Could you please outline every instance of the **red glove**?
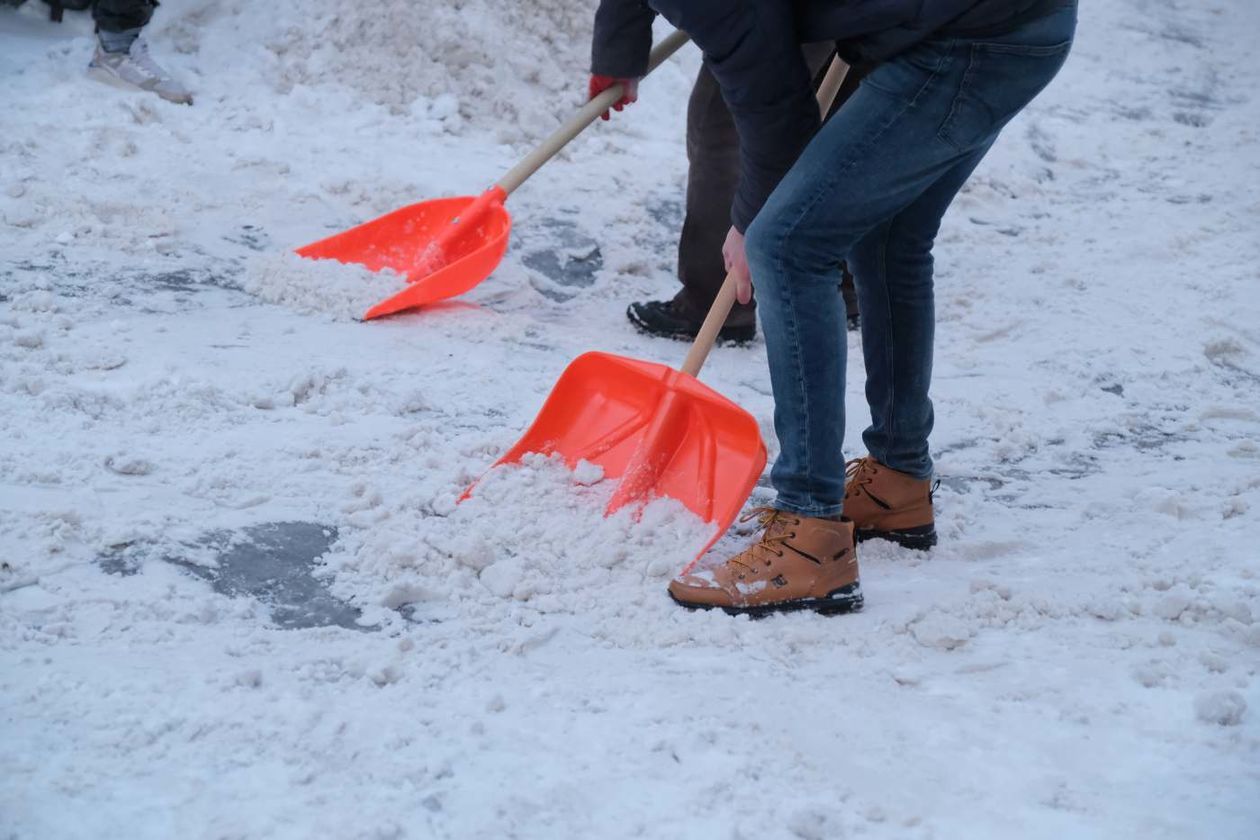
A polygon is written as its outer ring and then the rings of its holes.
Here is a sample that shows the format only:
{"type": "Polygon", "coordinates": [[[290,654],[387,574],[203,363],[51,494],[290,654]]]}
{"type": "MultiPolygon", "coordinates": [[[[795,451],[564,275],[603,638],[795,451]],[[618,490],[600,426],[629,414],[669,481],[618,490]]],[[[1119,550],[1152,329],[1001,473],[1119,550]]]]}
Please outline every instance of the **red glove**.
{"type": "MultiPolygon", "coordinates": [[[[618,78],[599,75],[591,75],[588,87],[589,94],[588,101],[609,88],[622,83],[624,94],[621,99],[614,103],[612,109],[621,112],[623,107],[637,101],[637,94],[638,78],[618,78]]],[[[610,120],[610,113],[606,110],[602,115],[602,120],[610,120]]]]}

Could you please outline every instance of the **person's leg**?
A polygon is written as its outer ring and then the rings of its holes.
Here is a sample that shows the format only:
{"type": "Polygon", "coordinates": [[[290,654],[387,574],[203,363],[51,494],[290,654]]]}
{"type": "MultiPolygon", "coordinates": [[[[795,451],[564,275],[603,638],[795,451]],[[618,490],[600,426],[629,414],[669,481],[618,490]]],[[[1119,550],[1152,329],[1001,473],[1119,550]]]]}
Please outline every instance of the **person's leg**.
{"type": "Polygon", "coordinates": [[[184,104],[192,104],[192,96],[189,90],[151,57],[145,40],[139,37],[142,29],[149,21],[157,3],[152,0],[96,0],[93,5],[93,15],[97,25],[98,47],[88,67],[89,75],[115,86],[152,92],[168,101],[184,104]]]}
{"type": "Polygon", "coordinates": [[[963,42],[968,48],[967,69],[946,117],[936,133],[936,141],[961,152],[957,160],[921,196],[863,237],[848,255],[857,281],[862,320],[863,351],[867,374],[866,394],[873,421],[862,436],[869,454],[883,465],[917,479],[930,479],[933,467],[927,442],[934,420],[929,394],[934,330],[933,262],[932,249],[944,213],[997,138],[1003,126],[1049,82],[1066,57],[1075,22],[1075,7],[1070,5],[995,41],[963,42]]]}
{"type": "Polygon", "coordinates": [[[933,424],[933,408],[929,397],[935,325],[932,248],[943,214],[988,149],[986,144],[963,157],[915,201],[865,235],[849,252],[849,261],[857,280],[866,380],[866,394],[873,422],[862,436],[868,452],[881,464],[921,480],[933,474],[927,441],[933,424]]]}
{"type": "Polygon", "coordinates": [[[870,232],[853,247],[848,258],[858,276],[861,299],[864,361],[867,373],[866,393],[873,423],[863,436],[869,455],[847,465],[844,514],[854,524],[856,539],[882,538],[913,549],[927,550],[937,543],[928,442],[934,413],[929,396],[935,324],[931,249],[944,211],[986,151],[987,146],[967,156],[908,207],[870,232]]]}
{"type": "MultiPolygon", "coordinates": [[[[654,335],[693,338],[726,277],[721,249],[730,226],[730,211],[739,177],[739,142],[734,123],[713,75],[702,65],[688,103],[686,144],[689,166],[684,219],[678,246],[678,278],[683,286],[672,300],[631,303],[626,314],[639,329],[654,335]]],[[[726,340],[747,341],[755,336],[755,301],[747,305],[735,304],[720,337],[726,340]]],[[[806,63],[820,82],[835,48],[830,44],[811,44],[802,46],[806,63]]],[[[837,108],[856,87],[856,77],[847,78],[835,101],[837,108]]]]}
{"type": "MultiPolygon", "coordinates": [[[[1054,75],[1065,59],[1075,22],[1075,8],[1067,8],[994,44],[954,40],[929,41],[884,64],[864,81],[851,103],[821,129],[747,231],[748,258],[759,299],[776,405],[775,424],[782,450],[771,473],[779,509],[814,517],[838,515],[842,510],[844,489],[843,429],[844,343],[835,287],[835,267],[863,238],[981,157],[1000,130],[1054,75]]],[[[912,370],[930,370],[930,359],[910,361],[912,370]]],[[[951,197],[958,188],[947,183],[939,190],[951,197]]],[[[948,202],[923,205],[943,212],[948,202]]],[[[918,227],[934,231],[939,218],[918,227]]]]}
{"type": "Polygon", "coordinates": [[[702,65],[688,103],[686,142],[687,159],[689,165],[684,219],[678,246],[678,275],[683,287],[677,299],[692,314],[703,318],[726,276],[721,249],[730,225],[730,212],[739,176],[739,143],[733,119],[723,100],[719,86],[707,67],[702,65]]]}
{"type": "MultiPolygon", "coordinates": [[[[846,354],[845,311],[836,283],[840,262],[867,231],[914,199],[937,172],[920,161],[920,150],[933,152],[941,167],[953,154],[926,143],[912,143],[927,133],[916,112],[901,100],[861,90],[816,136],[746,232],[747,255],[758,297],[775,401],[775,427],[781,450],[770,475],[778,495],[775,508],[811,517],[827,517],[841,514],[845,479],[843,452],[846,354]],[[926,172],[899,185],[888,180],[888,173],[926,172]],[[889,159],[889,150],[900,150],[900,157],[889,159]]],[[[930,86],[937,77],[926,71],[918,75],[917,84],[930,86]]]]}
{"type": "Polygon", "coordinates": [[[860,311],[854,277],[847,261],[840,264],[841,276],[840,291],[845,304],[847,320],[847,327],[849,331],[857,331],[860,327],[860,311]]]}
{"type": "Polygon", "coordinates": [[[156,4],[149,0],[95,0],[92,7],[92,12],[97,28],[98,38],[104,51],[114,53],[127,52],[151,17],[156,4]]]}
{"type": "MultiPolygon", "coordinates": [[[[739,174],[738,138],[733,120],[722,98],[719,86],[707,68],[702,65],[688,104],[686,145],[689,165],[684,218],[678,246],[678,277],[683,286],[671,300],[636,301],[627,307],[627,317],[640,330],[652,336],[693,339],[726,276],[721,248],[730,225],[730,212],[739,174]]],[[[746,342],[755,338],[755,307],[736,305],[718,337],[725,341],[746,342]]]]}

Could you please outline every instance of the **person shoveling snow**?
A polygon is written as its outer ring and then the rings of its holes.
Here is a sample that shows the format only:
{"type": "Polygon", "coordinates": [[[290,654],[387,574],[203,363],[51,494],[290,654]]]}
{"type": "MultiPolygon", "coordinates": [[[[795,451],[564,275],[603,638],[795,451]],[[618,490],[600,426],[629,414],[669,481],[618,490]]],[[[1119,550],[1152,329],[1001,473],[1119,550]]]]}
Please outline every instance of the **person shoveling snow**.
{"type": "Polygon", "coordinates": [[[755,282],[769,365],[780,454],[770,473],[777,499],[758,514],[763,533],[754,543],[716,568],[681,575],[668,590],[682,606],[755,614],[784,610],[848,611],[862,606],[855,541],[872,536],[923,549],[936,542],[931,493],[932,463],[928,442],[933,422],[931,380],[934,322],[932,249],[943,215],[1004,128],[1058,73],[1070,50],[1076,26],[1076,0],[930,0],[879,0],[864,17],[841,4],[816,2],[733,11],[726,2],[603,0],[596,16],[596,43],[619,42],[634,61],[615,74],[624,86],[643,73],[653,18],[659,12],[699,45],[732,113],[741,145],[741,173],[722,256],[739,301],[748,305],[755,282]],[[869,454],[847,465],[844,456],[846,344],[844,307],[835,289],[836,266],[847,258],[857,279],[871,424],[862,437],[869,454]],[[848,63],[875,68],[841,111],[821,128],[800,43],[835,42],[848,63]]]}
{"type": "MultiPolygon", "coordinates": [[[[50,8],[50,19],[60,23],[65,10],[82,11],[90,9],[95,24],[97,39],[95,52],[88,66],[88,76],[118,87],[155,93],[165,100],[180,104],[192,104],[192,94],[184,85],[150,56],[147,43],[140,35],[149,22],[157,5],[156,0],[44,0],[50,8]]],[[[6,0],[7,6],[22,6],[23,0],[6,0]]]]}

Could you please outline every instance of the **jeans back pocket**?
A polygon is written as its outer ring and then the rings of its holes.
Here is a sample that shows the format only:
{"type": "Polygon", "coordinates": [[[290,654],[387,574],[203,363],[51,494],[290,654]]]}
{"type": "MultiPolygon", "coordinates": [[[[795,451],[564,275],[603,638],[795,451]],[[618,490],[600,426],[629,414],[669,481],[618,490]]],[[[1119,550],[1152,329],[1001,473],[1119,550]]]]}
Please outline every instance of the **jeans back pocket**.
{"type": "Polygon", "coordinates": [[[939,138],[962,151],[973,149],[990,140],[1052,80],[1064,63],[1072,43],[1068,40],[1052,45],[1026,45],[1007,43],[975,42],[970,45],[968,63],[948,114],[938,132],[939,138]]]}

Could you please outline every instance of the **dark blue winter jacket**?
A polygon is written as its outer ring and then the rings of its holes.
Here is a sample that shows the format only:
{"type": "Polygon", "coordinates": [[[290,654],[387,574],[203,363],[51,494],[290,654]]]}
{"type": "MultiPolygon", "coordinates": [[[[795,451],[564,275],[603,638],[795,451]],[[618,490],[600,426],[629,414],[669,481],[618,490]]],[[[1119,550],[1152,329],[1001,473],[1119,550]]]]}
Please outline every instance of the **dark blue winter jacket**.
{"type": "Polygon", "coordinates": [[[740,139],[741,178],[732,210],[732,223],[743,232],[817,129],[820,121],[799,44],[834,41],[840,54],[851,64],[870,67],[932,36],[983,37],[1004,33],[1074,0],[645,0],[602,0],[596,14],[592,73],[616,77],[643,76],[651,43],[651,24],[657,12],[690,36],[703,52],[735,120],[740,139]]]}

